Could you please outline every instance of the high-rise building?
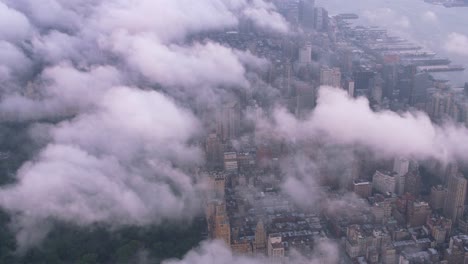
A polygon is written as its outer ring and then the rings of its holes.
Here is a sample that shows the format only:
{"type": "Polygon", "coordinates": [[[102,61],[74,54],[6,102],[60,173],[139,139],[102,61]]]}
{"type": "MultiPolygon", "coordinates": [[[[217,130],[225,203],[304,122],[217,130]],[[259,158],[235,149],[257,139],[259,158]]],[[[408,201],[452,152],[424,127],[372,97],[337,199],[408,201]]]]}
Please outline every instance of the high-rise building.
{"type": "Polygon", "coordinates": [[[407,216],[407,224],[411,227],[416,227],[424,225],[428,216],[431,215],[432,212],[428,203],[427,202],[417,201],[413,201],[408,205],[407,216]]]}
{"type": "Polygon", "coordinates": [[[224,174],[220,173],[212,173],[210,176],[213,182],[213,189],[216,196],[217,197],[224,198],[226,185],[226,177],[224,174]]]}
{"type": "Polygon", "coordinates": [[[409,170],[410,161],[408,159],[401,157],[394,159],[393,171],[396,173],[397,180],[396,193],[401,196],[404,192],[405,188],[406,177],[405,177],[409,170]]]}
{"type": "Polygon", "coordinates": [[[241,115],[241,111],[240,106],[238,102],[230,102],[223,107],[218,114],[217,121],[217,134],[221,136],[223,141],[232,139],[236,139],[239,135],[240,131],[241,115]]]}
{"type": "Polygon", "coordinates": [[[400,158],[395,158],[394,162],[393,169],[398,175],[404,175],[409,172],[409,167],[410,163],[409,159],[402,157],[398,157],[400,158]]]}
{"type": "Polygon", "coordinates": [[[353,192],[357,195],[362,198],[368,198],[372,193],[372,183],[368,181],[362,180],[355,180],[353,183],[353,192]]]}
{"type": "Polygon", "coordinates": [[[394,193],[396,188],[396,179],[397,181],[396,173],[392,172],[386,172],[376,171],[374,175],[372,180],[373,188],[377,191],[383,194],[388,193],[394,193]]]}
{"type": "Polygon", "coordinates": [[[227,244],[225,245],[230,245],[231,241],[230,232],[230,227],[229,218],[226,211],[226,206],[224,202],[221,202],[216,205],[215,213],[214,230],[214,237],[215,239],[219,239],[225,242],[227,244]]]}
{"type": "Polygon", "coordinates": [[[256,254],[265,254],[266,252],[266,231],[264,226],[263,221],[260,220],[257,224],[255,231],[255,235],[254,248],[256,254]]]}
{"type": "Polygon", "coordinates": [[[281,234],[270,234],[268,238],[268,256],[273,259],[276,260],[281,260],[285,255],[284,256],[285,251],[284,246],[282,243],[282,238],[281,234]]]}
{"type": "Polygon", "coordinates": [[[429,217],[428,217],[426,221],[426,225],[429,229],[431,232],[431,234],[437,244],[439,244],[444,243],[449,234],[450,234],[452,226],[452,221],[449,219],[439,215],[434,214],[429,217]]]}
{"type": "Polygon", "coordinates": [[[448,183],[448,190],[445,203],[444,209],[444,213],[447,217],[451,219],[453,223],[457,223],[458,219],[463,216],[464,210],[464,205],[467,185],[467,181],[461,173],[450,176],[448,183]]]}
{"type": "Polygon", "coordinates": [[[436,185],[438,186],[434,186],[431,188],[430,199],[430,205],[433,210],[438,210],[443,208],[445,203],[446,196],[447,190],[441,185],[436,185]]]}
{"type": "Polygon", "coordinates": [[[321,69],[320,76],[320,84],[323,85],[335,87],[341,87],[341,72],[339,68],[328,68],[326,67],[321,69]]]}
{"type": "Polygon", "coordinates": [[[214,239],[218,239],[224,241],[228,247],[231,243],[231,239],[230,226],[228,215],[227,215],[225,202],[218,200],[212,200],[207,203],[206,210],[206,217],[208,225],[208,230],[210,238],[214,239]]]}
{"type": "Polygon", "coordinates": [[[299,20],[302,27],[306,30],[313,30],[314,26],[314,21],[315,21],[314,17],[315,13],[315,0],[301,0],[299,3],[299,20]]]}
{"type": "Polygon", "coordinates": [[[347,90],[349,98],[350,97],[354,97],[355,87],[355,82],[353,80],[349,80],[345,82],[347,83],[346,84],[345,89],[347,90]]]}
{"type": "Polygon", "coordinates": [[[238,167],[237,153],[235,152],[225,152],[224,155],[224,168],[226,172],[231,172],[235,173],[238,172],[239,166],[238,167]]]}
{"type": "Polygon", "coordinates": [[[221,141],[217,135],[213,133],[213,134],[208,135],[208,136],[205,143],[205,148],[207,165],[210,167],[222,167],[223,157],[223,146],[221,141]]]}
{"type": "Polygon", "coordinates": [[[409,171],[405,177],[404,192],[412,194],[417,197],[420,193],[421,187],[422,182],[421,177],[419,170],[419,165],[416,161],[412,161],[410,162],[409,171]]]}
{"type": "Polygon", "coordinates": [[[321,7],[316,7],[314,13],[314,28],[318,31],[327,31],[328,29],[328,11],[325,9],[321,7]]]}

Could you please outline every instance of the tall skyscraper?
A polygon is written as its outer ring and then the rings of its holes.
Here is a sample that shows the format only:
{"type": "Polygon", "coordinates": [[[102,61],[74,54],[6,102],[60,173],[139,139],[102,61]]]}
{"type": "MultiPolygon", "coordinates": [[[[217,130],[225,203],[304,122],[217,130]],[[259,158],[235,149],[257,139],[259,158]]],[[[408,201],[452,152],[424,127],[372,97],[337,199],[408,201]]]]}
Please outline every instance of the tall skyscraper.
{"type": "Polygon", "coordinates": [[[394,193],[396,188],[396,173],[392,172],[386,172],[376,171],[374,175],[373,174],[372,184],[374,189],[379,192],[383,194],[390,193],[394,193]]]}
{"type": "Polygon", "coordinates": [[[299,20],[302,27],[307,30],[313,30],[314,26],[314,21],[315,21],[314,17],[315,13],[315,0],[301,0],[299,3],[299,20]]]}
{"type": "Polygon", "coordinates": [[[326,67],[321,69],[320,76],[320,84],[323,85],[335,87],[341,87],[341,72],[339,68],[328,68],[326,67]]]}
{"type": "Polygon", "coordinates": [[[255,235],[254,248],[256,254],[265,254],[266,252],[266,231],[262,220],[260,220],[257,224],[255,231],[255,235]]]}
{"type": "Polygon", "coordinates": [[[221,203],[216,204],[215,214],[214,229],[214,237],[215,239],[219,239],[225,242],[228,247],[231,243],[230,239],[231,241],[230,227],[229,218],[226,211],[226,206],[224,202],[219,202],[221,203]]]}
{"type": "Polygon", "coordinates": [[[447,190],[441,185],[436,185],[438,186],[433,186],[431,189],[430,198],[430,202],[431,208],[435,209],[433,210],[438,210],[443,208],[445,203],[446,196],[447,190]]]}
{"type": "Polygon", "coordinates": [[[325,9],[321,7],[316,7],[314,13],[314,28],[318,31],[326,31],[328,28],[328,11],[325,9]]]}
{"type": "Polygon", "coordinates": [[[447,217],[451,219],[453,223],[456,223],[458,219],[463,216],[464,208],[465,197],[466,195],[467,181],[461,173],[455,175],[451,175],[448,181],[448,191],[446,196],[446,200],[444,208],[444,213],[447,217]]]}
{"type": "Polygon", "coordinates": [[[217,134],[209,134],[207,138],[205,144],[205,149],[206,155],[207,165],[211,167],[222,167],[223,163],[223,147],[222,143],[217,134]]]}
{"type": "Polygon", "coordinates": [[[405,189],[406,175],[408,173],[409,169],[410,162],[407,158],[399,157],[394,160],[393,171],[396,172],[397,176],[396,183],[396,193],[400,195],[402,195],[403,194],[405,189]]]}
{"type": "Polygon", "coordinates": [[[238,137],[240,132],[241,114],[240,106],[238,102],[230,102],[223,107],[218,114],[217,123],[217,134],[221,136],[223,141],[234,139],[238,137]]]}

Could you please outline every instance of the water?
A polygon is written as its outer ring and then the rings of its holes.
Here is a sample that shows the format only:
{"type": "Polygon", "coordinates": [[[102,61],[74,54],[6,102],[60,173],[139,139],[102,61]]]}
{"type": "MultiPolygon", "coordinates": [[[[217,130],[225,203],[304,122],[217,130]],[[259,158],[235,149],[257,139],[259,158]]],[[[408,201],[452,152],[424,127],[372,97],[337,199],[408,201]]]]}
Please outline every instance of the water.
{"type": "MultiPolygon", "coordinates": [[[[446,8],[442,6],[428,4],[421,0],[316,0],[317,5],[325,7],[331,15],[342,13],[357,13],[361,18],[355,23],[359,24],[380,26],[387,29],[395,35],[400,36],[437,53],[441,57],[446,57],[452,60],[454,64],[462,64],[468,69],[468,8],[464,7],[456,8],[446,8]],[[448,43],[456,37],[459,40],[455,46],[458,52],[448,47],[448,43]]],[[[460,72],[438,74],[437,77],[439,77],[451,80],[453,85],[460,86],[466,81],[468,81],[468,71],[460,72]]]]}

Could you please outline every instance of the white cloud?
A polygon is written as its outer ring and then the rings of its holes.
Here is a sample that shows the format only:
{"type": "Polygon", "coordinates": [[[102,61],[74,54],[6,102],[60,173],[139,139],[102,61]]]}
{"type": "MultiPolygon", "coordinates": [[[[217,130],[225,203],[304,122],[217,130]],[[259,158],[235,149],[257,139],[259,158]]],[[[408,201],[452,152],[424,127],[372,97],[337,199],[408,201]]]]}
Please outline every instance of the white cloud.
{"type": "Polygon", "coordinates": [[[446,41],[444,46],[445,50],[446,50],[451,53],[464,56],[468,56],[468,36],[464,35],[460,33],[459,33],[454,32],[450,33],[446,41]]]}
{"type": "Polygon", "coordinates": [[[0,194],[0,205],[15,214],[19,230],[18,239],[22,246],[37,242],[28,238],[38,236],[36,230],[45,228],[38,225],[50,218],[86,225],[96,223],[107,223],[111,225],[122,225],[126,224],[141,225],[160,222],[165,219],[190,218],[199,212],[198,188],[194,177],[184,172],[184,168],[194,166],[201,163],[201,154],[199,149],[188,145],[189,140],[196,135],[199,128],[197,120],[189,113],[178,108],[173,101],[156,92],[138,90],[125,87],[110,89],[97,102],[95,111],[81,115],[70,121],[65,121],[48,130],[53,140],[34,160],[24,164],[18,173],[18,183],[1,189],[0,194]]]}
{"type": "Polygon", "coordinates": [[[434,12],[430,11],[427,11],[423,13],[421,17],[425,22],[436,22],[438,21],[438,17],[434,12]]]}
{"type": "Polygon", "coordinates": [[[370,109],[367,99],[363,98],[351,99],[344,91],[329,87],[322,87],[319,92],[317,106],[313,113],[304,120],[298,120],[284,109],[277,109],[274,113],[273,122],[260,122],[258,127],[259,135],[265,136],[273,133],[274,136],[297,141],[318,139],[327,140],[336,144],[347,145],[359,145],[367,148],[377,155],[383,157],[409,156],[418,159],[428,159],[433,158],[445,162],[452,160],[466,160],[468,156],[468,146],[458,143],[468,141],[468,132],[466,128],[450,124],[443,126],[434,125],[426,114],[419,112],[398,114],[390,111],[375,112],[370,109]]]}
{"type": "MultiPolygon", "coordinates": [[[[202,244],[200,248],[190,251],[182,260],[169,260],[163,261],[163,264],[264,264],[271,263],[273,260],[262,257],[235,256],[228,248],[226,248],[222,242],[216,241],[202,244]]],[[[301,264],[338,263],[339,257],[339,251],[337,246],[329,241],[317,241],[312,257],[308,258],[295,254],[288,259],[287,258],[288,263],[301,264]]]]}
{"type": "Polygon", "coordinates": [[[371,24],[378,25],[384,25],[391,28],[402,29],[407,29],[411,27],[411,22],[409,18],[405,16],[400,15],[392,9],[388,8],[377,8],[379,9],[367,10],[363,13],[363,17],[368,20],[371,24]]]}

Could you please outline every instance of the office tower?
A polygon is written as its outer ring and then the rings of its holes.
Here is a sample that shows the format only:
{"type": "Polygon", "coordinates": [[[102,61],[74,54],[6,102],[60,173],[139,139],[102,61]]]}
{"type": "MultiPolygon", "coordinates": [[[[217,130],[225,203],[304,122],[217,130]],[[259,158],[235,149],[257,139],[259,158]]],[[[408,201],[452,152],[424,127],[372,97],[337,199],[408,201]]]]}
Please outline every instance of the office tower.
{"type": "Polygon", "coordinates": [[[258,254],[265,254],[266,248],[266,231],[262,220],[261,220],[259,221],[258,222],[255,231],[255,238],[254,245],[255,253],[258,254]]]}
{"type": "Polygon", "coordinates": [[[320,74],[320,84],[323,85],[335,87],[341,87],[341,72],[339,68],[322,68],[320,74]]]}
{"type": "Polygon", "coordinates": [[[314,17],[315,13],[315,0],[301,0],[299,3],[299,20],[301,25],[305,30],[309,31],[313,30],[314,26],[314,21],[315,21],[314,17]]]}
{"type": "Polygon", "coordinates": [[[281,234],[270,234],[268,240],[268,256],[272,259],[277,260],[281,260],[284,256],[285,251],[284,247],[282,243],[282,239],[281,234]]]}
{"type": "Polygon", "coordinates": [[[378,104],[381,104],[383,97],[383,79],[379,76],[381,75],[377,75],[373,78],[371,79],[369,84],[370,86],[371,98],[373,101],[374,102],[378,104]]]}
{"type": "Polygon", "coordinates": [[[407,224],[411,227],[416,227],[424,225],[428,216],[431,215],[432,212],[428,203],[426,202],[418,201],[414,201],[409,204],[407,212],[407,224]]]}
{"type": "Polygon", "coordinates": [[[234,173],[238,172],[239,166],[238,167],[237,153],[235,152],[225,152],[224,155],[224,168],[226,172],[230,172],[234,173]]]}
{"type": "Polygon", "coordinates": [[[345,87],[348,93],[349,98],[350,97],[354,97],[355,87],[355,82],[352,80],[348,80],[347,82],[346,80],[346,84],[345,87]]]}
{"type": "Polygon", "coordinates": [[[223,147],[222,143],[217,134],[209,134],[207,138],[205,144],[205,148],[207,165],[210,167],[220,167],[222,166],[223,158],[223,147]]]}
{"type": "Polygon", "coordinates": [[[405,177],[404,191],[405,193],[409,193],[415,196],[419,196],[421,190],[421,186],[422,182],[421,177],[419,170],[419,165],[416,161],[412,161],[410,162],[409,171],[405,177]]]}
{"type": "Polygon", "coordinates": [[[447,190],[441,185],[436,185],[438,186],[434,186],[431,188],[430,199],[430,205],[433,210],[438,210],[443,208],[445,203],[446,196],[447,190]]]}
{"type": "Polygon", "coordinates": [[[328,11],[325,9],[321,7],[316,7],[314,13],[314,28],[318,31],[327,31],[328,29],[328,11]]]}
{"type": "Polygon", "coordinates": [[[397,174],[397,180],[396,193],[401,196],[404,192],[405,188],[406,177],[405,177],[409,170],[410,161],[408,159],[401,157],[394,159],[393,171],[397,174]]]}
{"type": "Polygon", "coordinates": [[[229,218],[226,211],[226,206],[224,202],[220,202],[216,204],[215,214],[214,229],[214,239],[219,239],[223,241],[229,246],[231,241],[230,234],[230,227],[229,218]]]}
{"type": "Polygon", "coordinates": [[[444,209],[444,213],[447,217],[451,219],[453,223],[457,222],[458,218],[462,217],[464,212],[464,205],[466,193],[467,181],[462,174],[459,173],[455,175],[451,175],[448,181],[448,190],[445,204],[444,209]]]}
{"type": "Polygon", "coordinates": [[[230,102],[223,107],[218,114],[217,121],[217,134],[221,136],[222,140],[225,141],[238,138],[240,132],[241,114],[240,106],[238,102],[230,102]]]}
{"type": "Polygon", "coordinates": [[[373,188],[377,191],[383,194],[388,193],[394,193],[396,188],[396,182],[397,178],[396,177],[396,173],[390,172],[386,172],[376,171],[374,175],[372,180],[373,188]]]}
{"type": "Polygon", "coordinates": [[[372,183],[368,181],[362,180],[355,180],[353,183],[353,192],[360,197],[365,199],[372,195],[372,183]]]}
{"type": "Polygon", "coordinates": [[[211,173],[209,176],[212,183],[212,185],[211,187],[213,190],[214,195],[219,198],[223,198],[224,199],[226,184],[226,177],[224,174],[220,173],[211,173]]]}

